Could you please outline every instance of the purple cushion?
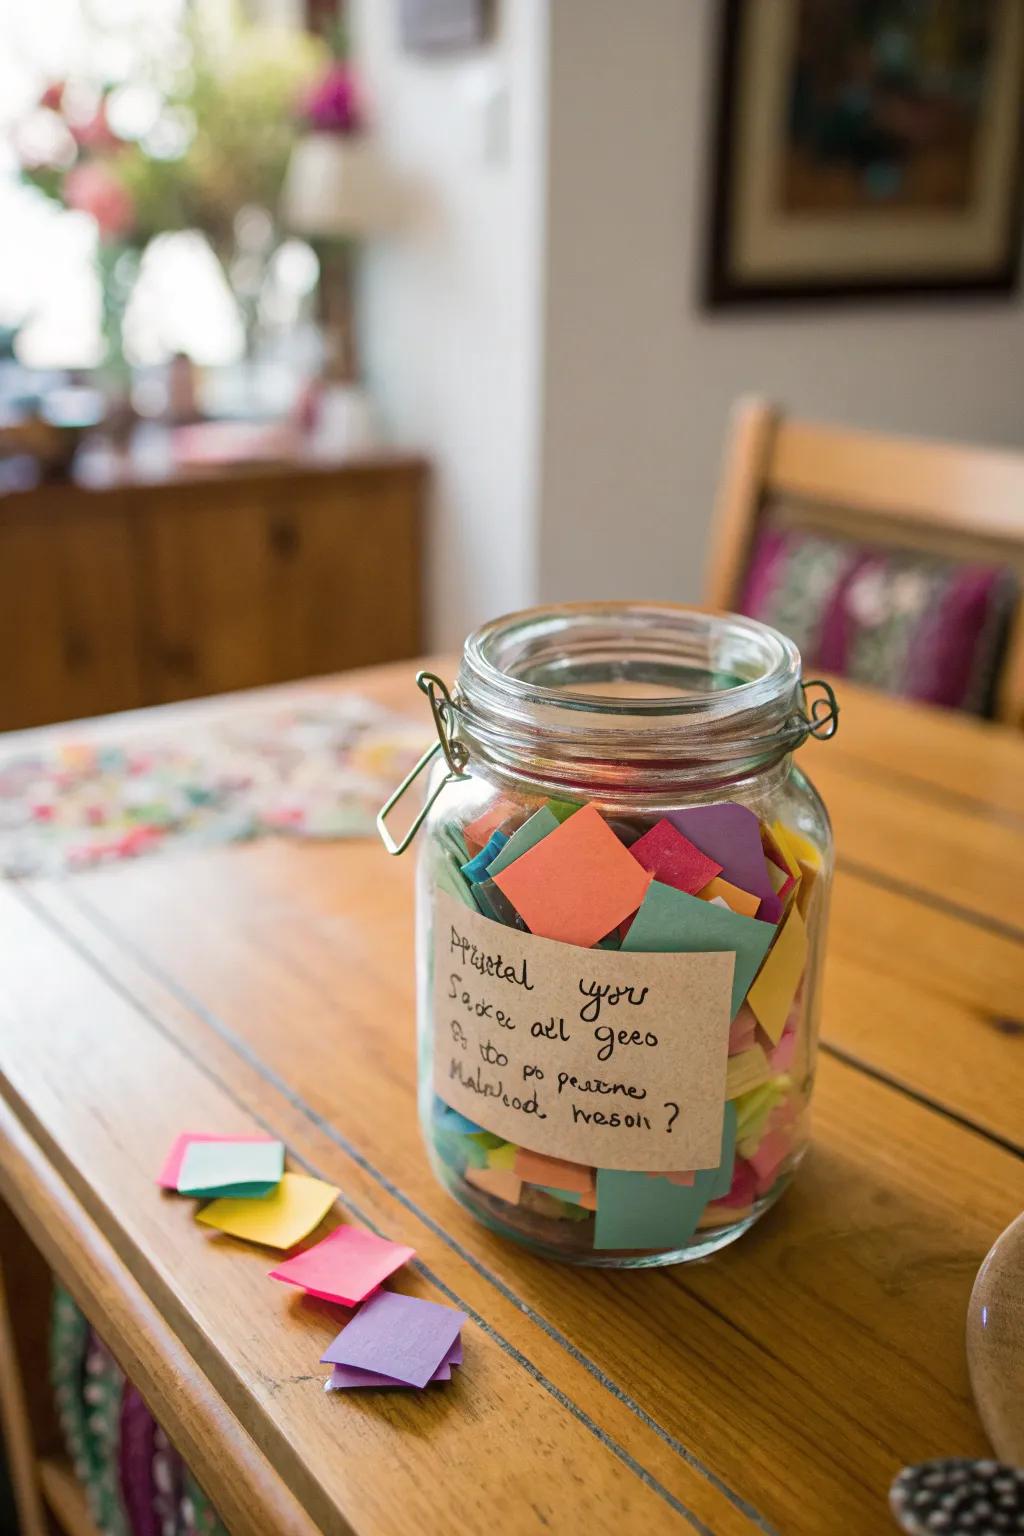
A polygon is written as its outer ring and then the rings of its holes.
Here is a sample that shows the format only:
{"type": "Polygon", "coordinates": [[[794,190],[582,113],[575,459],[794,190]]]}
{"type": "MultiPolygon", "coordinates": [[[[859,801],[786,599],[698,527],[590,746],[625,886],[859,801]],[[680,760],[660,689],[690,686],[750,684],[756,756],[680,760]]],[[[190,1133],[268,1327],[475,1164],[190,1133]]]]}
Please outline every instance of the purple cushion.
{"type": "Polygon", "coordinates": [[[919,552],[867,546],[822,534],[763,526],[756,535],[740,601],[740,611],[776,627],[794,639],[802,653],[805,671],[821,669],[901,696],[981,714],[990,714],[1009,621],[1018,596],[1017,580],[1005,567],[952,561],[919,552]]]}

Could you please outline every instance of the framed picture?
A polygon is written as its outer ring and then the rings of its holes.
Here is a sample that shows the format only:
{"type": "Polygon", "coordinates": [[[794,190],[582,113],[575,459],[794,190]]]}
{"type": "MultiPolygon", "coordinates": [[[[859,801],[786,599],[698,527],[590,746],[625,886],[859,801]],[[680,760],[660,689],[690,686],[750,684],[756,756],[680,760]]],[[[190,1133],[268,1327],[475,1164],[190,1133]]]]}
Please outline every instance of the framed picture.
{"type": "Polygon", "coordinates": [[[490,16],[490,0],[399,0],[400,35],[404,50],[411,52],[432,53],[474,47],[487,41],[490,16]]]}
{"type": "Polygon", "coordinates": [[[1022,79],[1024,75],[1024,3],[1020,0],[724,0],[711,229],[704,297],[711,306],[782,300],[959,291],[1008,292],[1017,284],[1021,231],[1022,79]]]}

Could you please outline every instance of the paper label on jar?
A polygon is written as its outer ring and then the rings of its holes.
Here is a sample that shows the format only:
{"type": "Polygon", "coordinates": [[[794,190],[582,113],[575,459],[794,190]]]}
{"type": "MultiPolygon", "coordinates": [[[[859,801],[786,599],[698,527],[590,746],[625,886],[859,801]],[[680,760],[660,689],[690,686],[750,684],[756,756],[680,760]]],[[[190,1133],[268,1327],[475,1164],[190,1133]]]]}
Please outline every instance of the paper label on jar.
{"type": "Polygon", "coordinates": [[[442,891],[434,891],[434,1086],[438,1097],[478,1126],[522,1147],[571,1161],[607,1169],[669,1172],[717,1167],[720,1160],[734,959],[733,953],[626,953],[589,949],[541,938],[477,915],[442,891]]]}

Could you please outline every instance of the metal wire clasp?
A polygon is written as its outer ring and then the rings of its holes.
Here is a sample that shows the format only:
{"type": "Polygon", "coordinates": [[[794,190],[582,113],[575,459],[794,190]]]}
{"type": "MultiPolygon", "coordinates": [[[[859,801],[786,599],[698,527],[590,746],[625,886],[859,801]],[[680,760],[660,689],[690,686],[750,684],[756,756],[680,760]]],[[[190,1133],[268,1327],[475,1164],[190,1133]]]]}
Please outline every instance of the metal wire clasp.
{"type": "Polygon", "coordinates": [[[837,733],[839,718],[839,705],[831,685],[823,679],[814,679],[801,683],[806,724],[806,733],[820,740],[829,740],[837,733]],[[822,689],[821,694],[811,697],[808,692],[813,689],[822,689]]]}
{"type": "Polygon", "coordinates": [[[376,819],[377,830],[388,853],[393,856],[402,854],[410,845],[437,798],[449,783],[465,779],[469,755],[465,746],[456,739],[455,706],[445,682],[434,674],[422,670],[416,677],[416,684],[426,696],[429,702],[438,740],[429,747],[383,806],[376,819]],[[386,825],[386,820],[397,804],[439,752],[443,754],[448,771],[424,804],[400,842],[395,842],[386,825]]]}

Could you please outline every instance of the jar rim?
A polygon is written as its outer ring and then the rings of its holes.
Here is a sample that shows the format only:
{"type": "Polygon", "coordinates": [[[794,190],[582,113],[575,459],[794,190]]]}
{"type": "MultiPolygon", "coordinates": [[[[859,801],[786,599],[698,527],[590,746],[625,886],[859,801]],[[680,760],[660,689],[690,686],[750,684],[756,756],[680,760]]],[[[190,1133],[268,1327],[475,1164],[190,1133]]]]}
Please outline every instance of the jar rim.
{"type": "Polygon", "coordinates": [[[802,741],[806,726],[800,706],[800,654],[792,640],[752,618],[673,604],[628,602],[601,602],[540,607],[507,614],[479,628],[466,640],[454,698],[456,729],[472,755],[481,753],[511,768],[525,756],[548,770],[584,758],[590,779],[629,765],[634,773],[642,765],[662,776],[696,778],[712,764],[737,773],[778,761],[802,741]]]}

